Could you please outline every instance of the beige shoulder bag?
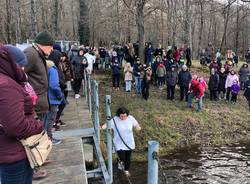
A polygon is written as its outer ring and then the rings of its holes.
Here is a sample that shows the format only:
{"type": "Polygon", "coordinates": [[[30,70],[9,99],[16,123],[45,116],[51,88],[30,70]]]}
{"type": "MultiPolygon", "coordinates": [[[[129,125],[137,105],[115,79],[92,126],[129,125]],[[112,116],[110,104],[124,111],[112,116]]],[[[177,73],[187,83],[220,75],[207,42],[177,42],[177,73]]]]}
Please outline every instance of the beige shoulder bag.
{"type": "Polygon", "coordinates": [[[52,148],[52,143],[47,134],[45,130],[43,130],[40,134],[34,135],[29,137],[25,139],[20,140],[26,151],[27,157],[29,161],[31,168],[39,167],[40,166],[44,163],[48,156],[52,148]]]}

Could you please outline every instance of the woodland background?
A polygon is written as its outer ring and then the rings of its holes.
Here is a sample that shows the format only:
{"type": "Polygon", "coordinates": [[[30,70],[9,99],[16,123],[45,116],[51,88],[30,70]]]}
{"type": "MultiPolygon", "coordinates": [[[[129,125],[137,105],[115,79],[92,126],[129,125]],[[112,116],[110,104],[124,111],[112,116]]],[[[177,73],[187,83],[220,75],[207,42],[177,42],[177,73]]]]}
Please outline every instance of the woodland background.
{"type": "Polygon", "coordinates": [[[84,45],[109,47],[114,44],[120,44],[139,41],[140,46],[139,51],[142,55],[145,41],[149,41],[153,43],[155,48],[160,43],[165,48],[170,45],[176,45],[179,47],[184,44],[189,45],[192,49],[194,57],[198,56],[202,48],[205,48],[210,41],[215,49],[220,48],[222,52],[225,52],[226,48],[230,48],[237,52],[244,54],[249,47],[250,43],[250,0],[0,0],[0,42],[7,43],[19,43],[26,42],[26,39],[34,39],[37,33],[44,30],[50,31],[57,40],[70,40],[79,41],[84,45]]]}

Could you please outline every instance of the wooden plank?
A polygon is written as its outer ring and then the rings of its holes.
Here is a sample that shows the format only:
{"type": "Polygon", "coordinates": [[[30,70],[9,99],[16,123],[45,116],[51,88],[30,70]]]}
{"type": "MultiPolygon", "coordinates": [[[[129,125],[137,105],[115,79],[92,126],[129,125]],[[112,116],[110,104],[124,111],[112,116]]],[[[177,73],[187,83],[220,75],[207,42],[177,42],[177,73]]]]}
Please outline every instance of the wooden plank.
{"type": "Polygon", "coordinates": [[[93,136],[95,132],[94,128],[88,128],[86,129],[77,129],[73,130],[59,131],[55,132],[54,135],[55,137],[61,139],[71,137],[89,137],[93,136]]]}

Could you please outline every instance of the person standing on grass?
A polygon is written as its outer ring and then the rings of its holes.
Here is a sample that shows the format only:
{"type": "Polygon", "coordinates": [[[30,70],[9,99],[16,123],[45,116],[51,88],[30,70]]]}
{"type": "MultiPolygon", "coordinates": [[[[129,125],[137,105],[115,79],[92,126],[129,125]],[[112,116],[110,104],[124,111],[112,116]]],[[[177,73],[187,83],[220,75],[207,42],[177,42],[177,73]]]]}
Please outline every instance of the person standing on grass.
{"type": "MultiPolygon", "coordinates": [[[[133,132],[133,129],[139,131],[142,129],[137,121],[133,116],[129,114],[129,110],[124,107],[121,107],[117,109],[115,118],[114,116],[111,123],[111,127],[113,130],[114,134],[114,138],[113,138],[115,149],[121,162],[118,162],[118,168],[119,170],[123,170],[128,177],[130,175],[129,171],[131,162],[131,158],[132,152],[135,148],[135,144],[133,132]]],[[[101,129],[106,129],[107,125],[105,124],[101,126],[101,129]]]]}
{"type": "Polygon", "coordinates": [[[84,49],[82,48],[81,47],[78,51],[78,55],[73,58],[72,61],[73,74],[74,82],[74,87],[75,97],[76,99],[80,98],[80,94],[79,94],[82,83],[82,80],[84,76],[85,69],[88,65],[88,62],[85,56],[84,55],[84,49]]]}
{"type": "Polygon", "coordinates": [[[185,65],[183,65],[181,70],[178,75],[178,84],[180,88],[180,98],[181,102],[185,97],[185,101],[188,101],[188,97],[189,85],[192,79],[192,75],[191,74],[188,70],[187,66],[185,65]]]}
{"type": "Polygon", "coordinates": [[[166,74],[166,69],[163,62],[161,60],[156,70],[156,73],[158,81],[158,87],[161,91],[163,89],[163,85],[166,74]]]}
{"type": "Polygon", "coordinates": [[[219,99],[226,99],[226,94],[225,96],[226,92],[225,83],[226,83],[227,75],[225,72],[225,69],[223,68],[221,68],[218,74],[219,76],[219,80],[218,93],[219,99]]]}
{"type": "Polygon", "coordinates": [[[178,81],[178,72],[177,72],[175,67],[173,65],[171,68],[171,71],[168,71],[166,74],[167,91],[167,99],[170,100],[174,100],[175,91],[175,87],[178,81]]]}
{"type": "Polygon", "coordinates": [[[149,96],[149,85],[151,78],[152,74],[152,70],[150,66],[146,65],[143,65],[143,70],[141,78],[142,78],[142,97],[146,100],[148,100],[149,96]]]}
{"type": "Polygon", "coordinates": [[[131,90],[133,75],[133,68],[132,68],[130,63],[126,63],[125,67],[124,68],[124,74],[125,86],[125,90],[126,92],[130,92],[131,90]]]}
{"type": "Polygon", "coordinates": [[[244,86],[245,88],[244,95],[248,102],[249,106],[249,111],[250,109],[250,75],[248,76],[249,78],[245,83],[244,86]]]}
{"type": "Polygon", "coordinates": [[[229,101],[230,101],[231,88],[234,83],[234,81],[239,81],[238,77],[235,72],[234,70],[231,70],[229,74],[228,73],[227,78],[225,84],[225,88],[227,89],[226,96],[226,100],[229,101]]]}
{"type": "Polygon", "coordinates": [[[190,46],[187,46],[186,51],[185,49],[186,59],[186,65],[189,67],[193,66],[192,65],[192,55],[190,46]]]}
{"type": "Polygon", "coordinates": [[[121,68],[121,67],[118,62],[118,61],[117,57],[114,61],[114,64],[113,62],[111,66],[112,72],[112,76],[113,88],[115,88],[115,90],[119,90],[120,85],[121,71],[120,72],[121,68]]]}
{"type": "Polygon", "coordinates": [[[244,63],[240,69],[239,73],[239,77],[241,89],[244,89],[244,85],[248,78],[249,73],[250,75],[250,70],[248,66],[249,65],[245,63],[245,65],[244,63]]]}
{"type": "Polygon", "coordinates": [[[216,101],[218,100],[217,93],[219,85],[219,75],[216,73],[214,68],[211,69],[211,74],[209,80],[208,85],[210,92],[210,100],[213,101],[213,100],[216,101]]]}
{"type": "Polygon", "coordinates": [[[209,66],[210,71],[210,73],[213,68],[216,73],[220,70],[220,67],[218,63],[217,64],[217,60],[213,60],[209,66]]]}
{"type": "Polygon", "coordinates": [[[137,57],[136,64],[134,64],[133,71],[133,73],[135,80],[136,94],[141,94],[141,88],[142,78],[141,80],[142,65],[139,57],[138,59],[137,57]]]}
{"type": "Polygon", "coordinates": [[[233,83],[233,85],[231,87],[231,93],[232,97],[231,100],[234,105],[237,101],[237,96],[240,91],[240,87],[238,82],[236,79],[233,83]]]}
{"type": "Polygon", "coordinates": [[[193,98],[195,98],[196,97],[198,101],[198,107],[197,111],[200,112],[202,111],[202,99],[204,95],[205,90],[202,84],[201,85],[197,79],[197,77],[195,78],[191,81],[191,85],[189,90],[188,101],[188,108],[193,108],[193,98]]]}

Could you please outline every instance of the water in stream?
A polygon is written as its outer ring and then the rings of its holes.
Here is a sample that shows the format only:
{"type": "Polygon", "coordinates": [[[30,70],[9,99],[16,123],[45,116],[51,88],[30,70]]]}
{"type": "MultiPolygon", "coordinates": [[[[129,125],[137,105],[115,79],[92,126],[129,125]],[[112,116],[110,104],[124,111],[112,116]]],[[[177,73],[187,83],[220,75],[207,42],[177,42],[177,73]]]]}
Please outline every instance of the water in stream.
{"type": "MultiPolygon", "coordinates": [[[[246,146],[222,147],[207,147],[203,148],[197,147],[187,150],[187,149],[177,152],[169,156],[160,159],[160,163],[162,168],[159,172],[159,183],[162,184],[230,184],[250,184],[250,145],[246,146]]],[[[147,163],[133,163],[131,167],[131,174],[132,172],[131,180],[133,184],[147,184],[147,163]]],[[[128,182],[121,182],[121,177],[118,171],[114,169],[114,183],[119,184],[128,182]]]]}

